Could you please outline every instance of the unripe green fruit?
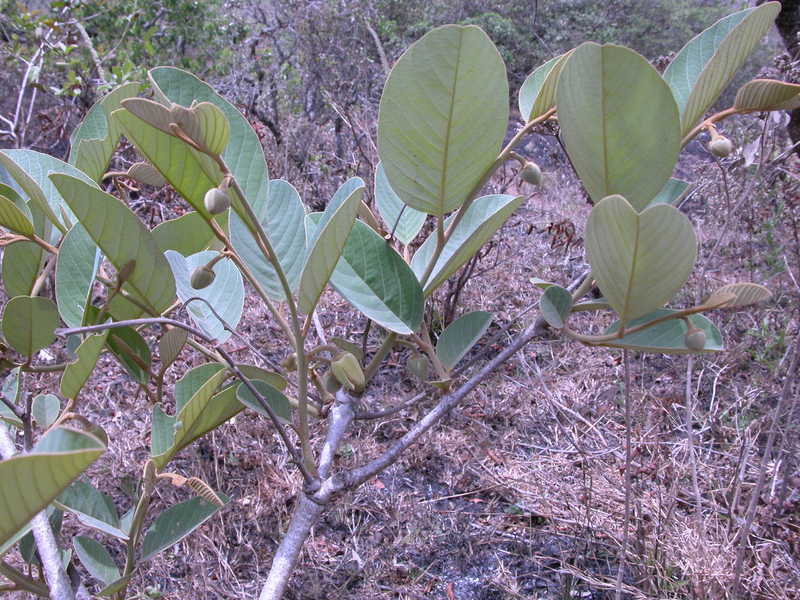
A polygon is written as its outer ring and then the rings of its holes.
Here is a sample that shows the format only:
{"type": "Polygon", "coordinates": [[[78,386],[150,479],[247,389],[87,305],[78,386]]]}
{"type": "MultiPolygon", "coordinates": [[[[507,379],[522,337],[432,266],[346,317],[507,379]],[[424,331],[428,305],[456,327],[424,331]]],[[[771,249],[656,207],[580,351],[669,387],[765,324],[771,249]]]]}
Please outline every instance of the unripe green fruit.
{"type": "Polygon", "coordinates": [[[358,359],[352,354],[348,352],[341,352],[331,363],[331,372],[334,376],[343,386],[349,390],[357,392],[363,391],[366,383],[364,374],[358,359]]]}
{"type": "Polygon", "coordinates": [[[542,178],[542,173],[540,168],[535,162],[527,161],[523,167],[520,173],[521,178],[526,182],[532,185],[540,185],[542,178]]]}
{"type": "Polygon", "coordinates": [[[214,186],[207,191],[204,197],[204,204],[206,209],[210,214],[215,215],[222,213],[230,207],[231,203],[229,195],[224,191],[214,186]]]}
{"type": "Polygon", "coordinates": [[[709,144],[709,151],[715,156],[721,158],[729,157],[733,150],[733,144],[731,140],[723,136],[719,136],[711,141],[709,144]]]}
{"type": "Polygon", "coordinates": [[[190,279],[191,286],[195,289],[202,289],[208,287],[215,280],[215,272],[206,265],[195,268],[190,279]]]}
{"type": "Polygon", "coordinates": [[[684,337],[684,342],[687,348],[698,353],[703,350],[705,346],[706,338],[705,332],[703,330],[696,328],[691,328],[686,333],[684,337]]]}

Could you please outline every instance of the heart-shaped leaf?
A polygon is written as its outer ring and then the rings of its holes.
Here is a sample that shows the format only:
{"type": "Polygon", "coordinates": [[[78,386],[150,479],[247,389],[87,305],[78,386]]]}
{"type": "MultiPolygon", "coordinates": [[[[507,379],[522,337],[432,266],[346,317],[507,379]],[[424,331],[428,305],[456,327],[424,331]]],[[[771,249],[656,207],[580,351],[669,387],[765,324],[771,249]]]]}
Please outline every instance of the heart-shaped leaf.
{"type": "Polygon", "coordinates": [[[678,110],[669,88],[655,69],[640,55],[629,49],[613,45],[601,45],[588,41],[573,51],[563,68],[558,81],[557,102],[562,138],[573,164],[588,192],[596,202],[612,194],[621,194],[638,210],[642,210],[662,188],[670,176],[676,163],[681,142],[678,110]]]}
{"type": "Polygon", "coordinates": [[[675,57],[663,74],[673,93],[681,114],[681,135],[686,135],[697,123],[709,107],[715,102],[772,24],[781,9],[780,2],[767,2],[759,6],[743,10],[723,18],[688,42],[675,57]]]}
{"type": "Polygon", "coordinates": [[[302,311],[309,314],[313,311],[321,294],[328,282],[340,257],[353,225],[364,191],[364,182],[360,178],[354,177],[345,182],[337,191],[324,212],[316,229],[309,242],[309,250],[301,273],[299,306],[302,311]]]}
{"type": "Polygon", "coordinates": [[[59,318],[56,305],[49,299],[40,297],[18,296],[13,298],[6,304],[2,318],[2,328],[6,341],[19,353],[30,357],[39,350],[51,344],[55,339],[55,330],[59,325],[59,318]]]}
{"type": "Polygon", "coordinates": [[[475,26],[445,25],[428,33],[410,47],[396,63],[386,82],[380,103],[378,133],[379,154],[392,188],[406,204],[418,210],[435,215],[443,215],[461,206],[497,157],[507,129],[509,103],[506,70],[499,52],[485,33],[475,26]]]}
{"type": "Polygon", "coordinates": [[[734,103],[734,109],[741,111],[757,111],[790,110],[800,107],[800,85],[780,81],[765,79],[755,79],[748,82],[738,90],[734,103]]]}
{"type": "Polygon", "coordinates": [[[443,365],[448,368],[453,368],[469,351],[485,333],[492,321],[492,314],[484,311],[474,311],[461,316],[450,324],[442,333],[437,342],[436,353],[443,365]]]}
{"type": "MultiPolygon", "coordinates": [[[[696,353],[686,346],[684,339],[687,329],[685,322],[679,318],[664,321],[651,327],[602,344],[606,346],[622,348],[644,352],[676,354],[696,353]]],[[[724,350],[724,345],[720,331],[712,322],[702,315],[697,314],[687,317],[694,327],[702,330],[705,334],[706,339],[703,352],[712,352],[724,350]]],[[[676,312],[669,309],[660,309],[630,322],[627,327],[632,328],[676,312]]],[[[610,335],[618,332],[620,322],[616,321],[605,333],[610,335]]]]}
{"type": "Polygon", "coordinates": [[[47,429],[53,424],[60,414],[60,401],[58,397],[53,394],[39,394],[33,400],[31,409],[31,413],[38,426],[43,429],[47,429]]]}
{"type": "Polygon", "coordinates": [[[657,204],[638,214],[622,196],[611,196],[604,199],[593,208],[586,229],[586,251],[593,275],[606,299],[625,323],[658,309],[671,299],[687,280],[695,261],[697,244],[694,231],[687,217],[671,205],[657,204]]]}

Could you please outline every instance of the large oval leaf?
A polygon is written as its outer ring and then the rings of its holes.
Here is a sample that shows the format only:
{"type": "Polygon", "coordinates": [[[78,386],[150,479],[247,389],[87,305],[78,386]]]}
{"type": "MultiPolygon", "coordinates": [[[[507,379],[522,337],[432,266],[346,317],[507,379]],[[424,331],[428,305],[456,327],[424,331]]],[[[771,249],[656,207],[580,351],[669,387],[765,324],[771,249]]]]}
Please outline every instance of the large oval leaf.
{"type": "Polygon", "coordinates": [[[682,135],[686,135],[697,123],[709,107],[714,103],[730,82],[735,74],[771,26],[781,9],[780,2],[766,2],[760,6],[743,10],[725,17],[689,41],[675,57],[662,75],[671,88],[680,111],[682,135]]]}
{"type": "Polygon", "coordinates": [[[394,236],[404,244],[407,245],[416,237],[423,225],[427,216],[424,212],[418,211],[405,204],[393,190],[386,176],[382,163],[376,167],[374,192],[376,205],[389,233],[394,232],[394,236]]]}
{"type": "Polygon", "coordinates": [[[119,579],[120,575],[119,570],[107,549],[94,539],[83,536],[75,536],[73,539],[73,546],[82,563],[92,577],[107,585],[119,579]]]}
{"type": "MultiPolygon", "coordinates": [[[[624,348],[644,352],[676,354],[696,353],[685,346],[684,337],[688,329],[685,323],[680,317],[664,321],[651,327],[603,344],[605,346],[624,348]]],[[[713,352],[725,350],[721,334],[717,327],[703,315],[696,314],[687,317],[696,328],[703,330],[706,336],[706,342],[703,352],[713,352]]],[[[629,322],[628,327],[635,327],[676,312],[670,309],[660,309],[629,322]]],[[[606,330],[605,334],[615,334],[619,329],[620,322],[618,321],[606,330]]]]}
{"type": "Polygon", "coordinates": [[[680,125],[677,107],[669,89],[656,70],[641,56],[632,50],[618,46],[584,43],[571,54],[560,75],[557,93],[558,112],[562,138],[573,164],[588,192],[596,202],[609,195],[621,194],[638,210],[642,210],[661,189],[672,173],[680,148],[680,125]]]}
{"type": "Polygon", "coordinates": [[[569,52],[551,59],[533,71],[524,81],[519,92],[519,109],[524,121],[530,121],[542,115],[555,105],[557,84],[560,73],[571,52],[569,52]]]}
{"type": "Polygon", "coordinates": [[[734,109],[741,111],[757,111],[792,110],[800,106],[800,85],[781,81],[765,79],[755,79],[748,82],[739,89],[734,102],[734,109]]]}
{"type": "Polygon", "coordinates": [[[451,323],[442,333],[437,342],[436,353],[444,366],[451,369],[459,362],[483,335],[491,323],[492,319],[491,313],[480,311],[475,311],[466,314],[451,323]]]}
{"type": "MultiPolygon", "coordinates": [[[[445,246],[428,280],[423,287],[426,296],[436,289],[473,256],[495,233],[522,202],[524,198],[507,195],[488,195],[475,200],[466,212],[445,246]]],[[[423,276],[436,248],[436,234],[432,233],[414,255],[411,264],[412,269],[419,279],[423,276]]],[[[454,217],[450,216],[445,222],[445,228],[448,228],[454,217]]]]}
{"type": "MultiPolygon", "coordinates": [[[[184,303],[192,297],[199,297],[208,302],[226,323],[235,329],[241,317],[244,304],[244,287],[242,277],[239,271],[230,259],[225,258],[215,264],[213,270],[216,276],[211,285],[199,290],[192,287],[190,281],[192,272],[197,268],[205,265],[219,253],[212,251],[204,251],[185,258],[176,252],[169,250],[165,254],[175,278],[178,296],[184,303]]],[[[203,301],[195,300],[186,305],[187,310],[192,319],[201,330],[219,343],[224,343],[232,334],[203,301]]]]}
{"type": "Polygon", "coordinates": [[[77,221],[76,217],[68,203],[64,201],[61,194],[49,177],[52,174],[65,174],[78,179],[88,185],[97,189],[97,184],[85,174],[73,166],[47,154],[25,149],[8,149],[0,151],[0,164],[5,167],[27,195],[30,202],[37,206],[52,223],[64,234],[77,221]]]}
{"type": "Polygon", "coordinates": [[[68,162],[87,174],[92,179],[99,182],[106,170],[121,135],[121,130],[117,122],[111,118],[111,113],[120,107],[120,101],[135,96],[142,86],[137,81],[120,85],[94,104],[88,112],[79,126],[75,129],[70,137],[71,148],[68,162]]]}
{"type": "Polygon", "coordinates": [[[122,269],[129,261],[135,261],[135,267],[126,281],[126,285],[132,287],[140,297],[146,300],[156,312],[160,313],[169,307],[175,297],[175,283],[170,268],[151,234],[131,210],[118,199],[71,176],[55,174],[51,178],[88,233],[118,270],[122,269]]]}
{"type": "Polygon", "coordinates": [[[4,290],[7,296],[12,297],[26,295],[30,295],[38,275],[44,251],[36,242],[20,241],[7,246],[3,251],[2,272],[2,281],[4,290]]]}
{"type": "Polygon", "coordinates": [[[586,253],[595,279],[604,296],[625,323],[662,307],[685,283],[693,267],[697,248],[695,233],[687,217],[671,205],[657,204],[638,214],[622,196],[612,196],[604,199],[593,208],[588,220],[586,232],[586,253]]]}
{"type": "MultiPolygon", "coordinates": [[[[294,187],[285,180],[274,180],[270,183],[266,212],[261,224],[267,236],[288,281],[290,289],[295,290],[298,284],[306,253],[305,208],[299,195],[294,187]]],[[[230,221],[231,240],[236,250],[272,299],[285,302],[286,296],[277,274],[271,263],[264,257],[255,239],[241,219],[234,215],[230,221]]]]}
{"type": "Polygon", "coordinates": [[[508,85],[504,63],[495,46],[483,31],[473,26],[448,25],[431,31],[410,47],[400,58],[389,75],[380,102],[378,137],[379,154],[392,187],[404,202],[414,209],[441,216],[459,207],[496,159],[506,132],[508,117],[508,85]]]}
{"type": "Polygon", "coordinates": [[[111,497],[101,492],[87,481],[80,480],[75,482],[60,494],[54,503],[61,509],[71,512],[85,525],[121,539],[127,539],[128,535],[123,530],[116,507],[111,497]]]}
{"type": "Polygon", "coordinates": [[[102,255],[86,230],[80,223],[76,223],[65,236],[59,249],[56,266],[56,278],[55,290],[59,313],[64,322],[70,327],[78,327],[82,325],[86,307],[91,298],[91,291],[96,273],[102,259],[102,255]]]}
{"type": "MultiPolygon", "coordinates": [[[[410,334],[416,331],[422,321],[423,305],[422,290],[415,274],[391,246],[371,228],[360,221],[356,221],[330,280],[331,285],[358,310],[383,327],[400,334],[410,334]]],[[[313,221],[319,220],[322,215],[318,213],[308,217],[313,221]]]]}
{"type": "Polygon", "coordinates": [[[55,340],[54,330],[59,326],[58,312],[54,303],[47,298],[24,296],[18,296],[13,298],[7,303],[3,312],[2,323],[2,331],[7,342],[19,353],[28,356],[49,345],[55,340]]]}
{"type": "Polygon", "coordinates": [[[104,445],[95,437],[85,433],[65,428],[57,428],[49,433],[41,440],[30,454],[13,457],[0,462],[0,513],[3,517],[0,521],[0,543],[6,541],[52,501],[69,483],[97,459],[105,450],[104,445]]]}
{"type": "Polygon", "coordinates": [[[341,254],[351,230],[364,192],[364,182],[360,178],[354,177],[345,182],[334,195],[322,216],[315,232],[309,241],[309,250],[301,273],[299,305],[301,310],[306,313],[312,313],[321,294],[328,282],[341,254]]]}

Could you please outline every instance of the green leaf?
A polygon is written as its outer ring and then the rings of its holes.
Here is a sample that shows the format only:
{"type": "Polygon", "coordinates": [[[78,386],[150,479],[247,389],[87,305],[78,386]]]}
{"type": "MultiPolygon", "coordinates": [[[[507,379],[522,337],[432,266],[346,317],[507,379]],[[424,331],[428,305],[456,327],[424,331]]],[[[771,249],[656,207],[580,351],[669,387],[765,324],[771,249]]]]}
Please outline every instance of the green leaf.
{"type": "Polygon", "coordinates": [[[483,31],[473,26],[446,25],[429,32],[407,50],[396,63],[386,82],[380,103],[378,133],[378,149],[389,182],[401,199],[412,208],[436,215],[443,215],[461,206],[497,158],[506,132],[509,106],[508,85],[504,63],[495,46],[483,31]]]}
{"type": "Polygon", "coordinates": [[[681,135],[686,135],[696,124],[724,90],[772,24],[781,9],[780,2],[768,2],[757,7],[748,9],[726,16],[688,42],[675,57],[662,75],[670,87],[680,110],[681,120],[681,135]]]}
{"type": "Polygon", "coordinates": [[[43,250],[36,242],[20,241],[7,246],[3,251],[2,275],[4,291],[9,297],[30,295],[38,275],[43,256],[43,250]]]}
{"type": "Polygon", "coordinates": [[[678,110],[669,88],[655,69],[640,55],[629,49],[614,45],[586,42],[572,52],[560,75],[557,93],[557,103],[562,139],[574,166],[588,192],[596,202],[609,195],[621,194],[638,210],[642,210],[661,189],[670,176],[677,161],[681,139],[678,110]]]}
{"type": "Polygon", "coordinates": [[[29,237],[33,236],[34,232],[34,226],[26,215],[13,201],[0,194],[0,225],[18,234],[29,237]]]}
{"type": "Polygon", "coordinates": [[[519,109],[523,119],[527,122],[539,117],[555,106],[555,97],[559,75],[571,51],[551,59],[533,71],[524,81],[519,92],[519,109]]]}
{"type": "MultiPolygon", "coordinates": [[[[291,423],[291,407],[289,402],[285,395],[273,386],[264,381],[253,379],[251,382],[273,410],[278,418],[285,423],[291,423]]],[[[239,384],[236,389],[236,397],[241,404],[255,411],[265,417],[269,419],[269,414],[261,405],[248,387],[243,384],[239,384]]]]}
{"type": "Polygon", "coordinates": [[[159,248],[162,253],[172,249],[185,256],[191,255],[204,250],[216,239],[214,234],[207,222],[200,213],[193,211],[178,218],[162,222],[153,229],[152,233],[159,248]]]}
{"type": "MultiPolygon", "coordinates": [[[[263,381],[280,391],[284,391],[288,384],[286,379],[277,373],[260,368],[253,365],[241,364],[236,366],[244,376],[249,379],[258,379],[263,381]]],[[[329,338],[330,343],[335,343],[333,338],[329,338]]]]}
{"type": "MultiPolygon", "coordinates": [[[[5,400],[12,405],[18,404],[19,379],[21,370],[19,366],[10,371],[8,375],[3,382],[0,392],[5,400]]],[[[23,422],[7,407],[5,403],[0,402],[0,425],[4,422],[12,426],[19,427],[23,427],[23,422]]]]}
{"type": "Polygon", "coordinates": [[[159,404],[155,404],[153,408],[151,423],[151,456],[158,456],[163,455],[169,451],[174,441],[175,425],[176,421],[175,417],[164,412],[159,404]]]}
{"type": "MultiPolygon", "coordinates": [[[[358,310],[383,327],[400,334],[412,334],[421,324],[424,302],[421,288],[415,274],[391,246],[371,228],[360,221],[356,221],[330,280],[331,285],[358,310]]],[[[322,215],[318,213],[308,216],[312,223],[319,220],[322,215]]]]}
{"type": "Polygon", "coordinates": [[[31,409],[31,413],[37,425],[43,429],[47,429],[53,424],[60,414],[60,401],[58,397],[52,394],[39,394],[33,400],[31,409]]]}
{"type": "Polygon", "coordinates": [[[757,111],[790,110],[800,107],[800,85],[775,80],[763,79],[755,79],[748,82],[738,90],[734,103],[734,109],[741,111],[757,111]]]}
{"type": "MultiPolygon", "coordinates": [[[[197,497],[170,507],[160,514],[146,532],[141,551],[140,564],[150,559],[162,551],[177,543],[201,525],[218,511],[219,507],[201,498],[197,497]]],[[[229,503],[229,498],[223,494],[218,493],[225,503],[229,503]]]]}
{"type": "Polygon", "coordinates": [[[120,107],[120,101],[135,96],[141,88],[141,83],[131,82],[119,86],[107,94],[93,105],[84,118],[82,122],[73,132],[70,138],[71,148],[68,162],[87,174],[95,181],[99,182],[106,171],[107,167],[119,141],[121,131],[118,125],[111,117],[111,113],[120,107]]]}
{"type": "Polygon", "coordinates": [[[151,234],[132,211],[120,200],[75,178],[64,175],[53,175],[52,180],[94,241],[119,271],[131,260],[135,261],[135,268],[126,281],[126,286],[130,286],[138,295],[149,303],[155,312],[160,313],[170,306],[175,296],[175,284],[170,268],[151,234]]]}
{"type": "MultiPolygon", "coordinates": [[[[306,253],[305,209],[301,199],[295,188],[289,183],[283,180],[274,180],[270,182],[266,213],[262,219],[261,224],[269,240],[287,279],[290,289],[295,290],[298,284],[306,253]]],[[[264,257],[255,239],[241,219],[234,215],[230,220],[231,240],[236,250],[264,288],[270,298],[277,301],[286,301],[286,296],[277,274],[271,263],[264,257]]]]}
{"type": "Polygon", "coordinates": [[[85,174],[73,166],[47,154],[25,149],[7,149],[0,151],[0,162],[9,172],[28,196],[30,202],[43,212],[49,221],[64,234],[78,219],[48,176],[52,174],[70,175],[97,190],[97,184],[85,174]],[[68,224],[64,220],[62,212],[67,214],[68,224]]]}
{"type": "Polygon", "coordinates": [[[147,384],[150,377],[149,370],[151,363],[151,355],[148,344],[137,331],[130,327],[118,327],[110,330],[106,343],[107,347],[133,379],[142,384],[147,384]]]}
{"type": "Polygon", "coordinates": [[[245,197],[259,220],[264,220],[268,196],[269,178],[265,157],[257,135],[248,122],[236,108],[220,96],[208,85],[190,73],[173,67],[158,67],[149,71],[149,77],[157,94],[163,99],[189,107],[193,101],[201,102],[205,101],[216,105],[230,122],[230,137],[223,154],[223,158],[244,192],[245,197]]]}
{"type": "Polygon", "coordinates": [[[611,196],[604,199],[593,208],[588,220],[585,238],[587,259],[591,266],[593,275],[604,296],[625,323],[658,309],[671,299],[687,280],[694,264],[697,248],[695,233],[687,217],[671,205],[657,204],[638,214],[622,196],[611,196]]]}
{"type": "Polygon", "coordinates": [[[100,581],[106,586],[120,578],[120,572],[113,559],[106,548],[96,541],[90,538],[83,536],[75,536],[73,539],[73,546],[82,563],[92,577],[100,581]]]}
{"type": "Polygon", "coordinates": [[[670,178],[661,190],[650,202],[647,207],[657,204],[667,204],[677,206],[680,202],[684,198],[689,187],[689,183],[675,178],[670,178]]]}
{"type": "Polygon", "coordinates": [[[560,329],[564,327],[565,320],[570,313],[573,303],[572,296],[569,291],[557,285],[548,286],[540,300],[540,307],[542,316],[550,326],[556,329],[560,329]]]}
{"type": "MultiPolygon", "coordinates": [[[[224,321],[233,329],[237,326],[241,317],[244,304],[244,286],[241,274],[232,261],[226,258],[216,263],[213,268],[216,277],[210,285],[202,289],[194,289],[190,282],[192,272],[198,267],[204,266],[220,253],[213,251],[204,251],[185,258],[176,252],[170,250],[164,253],[174,275],[179,299],[185,303],[191,298],[202,298],[209,303],[224,321]]],[[[231,334],[203,301],[194,300],[185,305],[190,316],[199,329],[219,343],[223,343],[229,339],[231,334]]]]}
{"type": "Polygon", "coordinates": [[[90,303],[92,288],[97,271],[102,260],[102,255],[87,231],[80,223],[76,223],[65,236],[59,249],[56,266],[56,297],[59,313],[63,321],[70,327],[80,327],[83,322],[86,306],[90,303]]]}
{"type": "Polygon", "coordinates": [[[87,336],[76,350],[77,360],[67,366],[62,375],[60,385],[60,392],[66,398],[75,398],[90,376],[105,345],[109,329],[99,333],[87,336]]]}
{"type": "Polygon", "coordinates": [[[57,428],[48,433],[29,454],[16,456],[0,462],[0,513],[3,517],[0,521],[0,543],[4,542],[22,528],[40,511],[44,508],[76,477],[97,459],[105,450],[104,445],[96,438],[85,433],[65,428],[57,428]]]}
{"type": "MultiPolygon", "coordinates": [[[[636,351],[675,354],[696,353],[685,346],[684,339],[687,327],[684,321],[680,318],[670,319],[646,329],[603,344],[605,346],[631,349],[636,351]]],[[[703,352],[713,352],[725,350],[721,334],[715,325],[703,315],[696,314],[688,317],[692,324],[705,332],[706,342],[703,352]]],[[[651,321],[677,311],[666,309],[660,309],[630,322],[626,327],[631,328],[651,321]]],[[[619,321],[616,321],[605,333],[610,335],[616,333],[619,329],[619,321]]]]}
{"type": "Polygon", "coordinates": [[[134,144],[136,148],[163,176],[182,197],[197,211],[207,218],[212,217],[205,208],[203,200],[207,190],[221,182],[222,174],[217,165],[207,156],[196,151],[179,139],[154,127],[132,112],[140,99],[131,99],[122,103],[125,108],[114,111],[112,117],[119,122],[125,136],[134,144]]]}
{"type": "Polygon", "coordinates": [[[2,328],[6,341],[19,353],[30,357],[39,350],[51,344],[55,339],[54,331],[59,325],[58,311],[55,304],[47,298],[24,296],[18,296],[13,298],[6,304],[2,319],[2,328]]]}
{"type": "MultiPolygon", "coordinates": [[[[444,248],[427,282],[423,287],[425,295],[429,295],[471,258],[495,233],[522,202],[524,198],[507,195],[488,195],[475,200],[465,213],[444,248]]],[[[411,266],[417,277],[421,279],[434,253],[436,246],[436,233],[434,232],[426,240],[417,251],[412,259],[411,266]]],[[[454,217],[450,216],[445,222],[445,230],[447,230],[454,217]]]]}
{"type": "Polygon", "coordinates": [[[101,597],[109,597],[117,593],[123,589],[128,584],[135,573],[132,573],[115,581],[110,584],[98,592],[97,595],[101,597]]]}
{"type": "Polygon", "coordinates": [[[55,502],[57,506],[76,515],[80,522],[89,527],[123,540],[128,540],[128,535],[121,526],[117,510],[111,497],[101,492],[87,481],[80,480],[75,482],[60,494],[55,502]]]}
{"type": "Polygon", "coordinates": [[[158,344],[159,352],[159,359],[161,363],[161,372],[165,372],[170,365],[176,360],[188,339],[188,331],[180,327],[173,327],[166,330],[160,339],[158,344]]]}
{"type": "Polygon", "coordinates": [[[204,384],[213,376],[223,370],[226,367],[220,363],[206,363],[188,370],[175,384],[174,389],[174,393],[176,408],[176,413],[180,412],[182,409],[204,384]]]}
{"type": "Polygon", "coordinates": [[[237,402],[233,386],[229,386],[220,392],[216,393],[218,387],[228,374],[225,370],[220,370],[205,381],[186,404],[182,407],[175,417],[174,440],[167,452],[153,456],[153,461],[158,468],[163,468],[175,454],[195,440],[218,426],[242,410],[242,406],[237,402]]]}
{"type": "Polygon", "coordinates": [[[437,342],[436,353],[443,365],[448,368],[453,368],[469,351],[485,333],[493,319],[491,313],[480,311],[475,311],[466,314],[452,322],[442,333],[437,342]]]}
{"type": "Polygon", "coordinates": [[[299,308],[308,315],[313,311],[338,262],[353,225],[364,191],[364,182],[360,178],[354,177],[345,182],[337,191],[329,203],[310,241],[300,280],[299,308]]]}
{"type": "Polygon", "coordinates": [[[383,164],[379,162],[375,174],[375,181],[374,192],[377,208],[386,226],[386,230],[390,233],[394,232],[394,236],[401,242],[406,245],[410,244],[417,235],[424,224],[427,214],[414,209],[404,203],[391,187],[384,170],[383,164]]]}

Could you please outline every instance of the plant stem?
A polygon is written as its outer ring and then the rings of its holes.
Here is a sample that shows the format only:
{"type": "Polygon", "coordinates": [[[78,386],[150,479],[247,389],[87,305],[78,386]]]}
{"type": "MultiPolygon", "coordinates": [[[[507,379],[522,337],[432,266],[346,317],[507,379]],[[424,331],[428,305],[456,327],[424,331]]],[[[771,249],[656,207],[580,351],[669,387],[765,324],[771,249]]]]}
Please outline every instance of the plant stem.
{"type": "Polygon", "coordinates": [[[394,332],[388,332],[380,347],[373,356],[364,370],[365,379],[366,383],[370,381],[377,371],[381,363],[391,350],[397,338],[397,334],[394,332]]]}

